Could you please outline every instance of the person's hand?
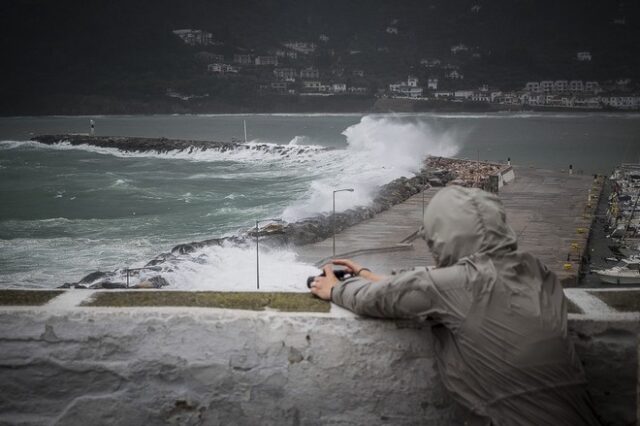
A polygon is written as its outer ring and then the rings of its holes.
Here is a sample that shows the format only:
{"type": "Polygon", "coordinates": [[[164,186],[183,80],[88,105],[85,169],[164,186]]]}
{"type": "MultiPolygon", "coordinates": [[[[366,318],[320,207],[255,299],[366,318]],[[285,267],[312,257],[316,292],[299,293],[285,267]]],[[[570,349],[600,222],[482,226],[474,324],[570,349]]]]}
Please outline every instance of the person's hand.
{"type": "Polygon", "coordinates": [[[327,300],[331,300],[331,291],[333,287],[339,283],[339,281],[333,272],[333,269],[331,265],[327,264],[323,268],[325,276],[318,276],[311,284],[310,290],[312,294],[322,299],[327,300]]]}
{"type": "Polygon", "coordinates": [[[335,259],[331,262],[335,265],[345,266],[345,268],[351,275],[360,277],[373,282],[379,281],[385,277],[371,272],[368,268],[364,268],[359,264],[349,259],[335,259]]]}
{"type": "Polygon", "coordinates": [[[349,259],[335,259],[331,261],[335,265],[339,265],[344,266],[347,271],[351,274],[354,275],[362,269],[362,266],[355,262],[349,259]]]}

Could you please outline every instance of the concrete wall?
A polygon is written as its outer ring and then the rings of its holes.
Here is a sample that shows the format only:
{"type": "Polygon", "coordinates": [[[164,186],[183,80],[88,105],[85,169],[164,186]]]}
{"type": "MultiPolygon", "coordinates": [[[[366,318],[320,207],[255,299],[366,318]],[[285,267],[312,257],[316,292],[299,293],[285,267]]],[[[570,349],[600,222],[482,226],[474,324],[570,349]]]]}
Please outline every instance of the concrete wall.
{"type": "MultiPolygon", "coordinates": [[[[133,309],[79,308],[63,311],[32,308],[3,308],[0,312],[0,424],[53,424],[76,425],[105,424],[132,425],[155,424],[256,425],[445,425],[452,424],[454,408],[436,373],[429,328],[415,323],[361,319],[334,307],[331,314],[293,314],[189,308],[137,308],[133,309]]],[[[635,423],[637,374],[637,322],[607,323],[587,320],[571,321],[572,335],[589,374],[595,402],[607,425],[635,423]]]]}
{"type": "Polygon", "coordinates": [[[451,414],[451,402],[436,374],[429,330],[412,324],[366,320],[332,315],[286,314],[208,309],[134,309],[108,310],[96,308],[67,313],[24,311],[0,312],[0,424],[49,424],[80,425],[105,424],[132,425],[159,424],[254,425],[371,425],[375,424],[408,425],[422,424],[448,425],[451,414]]]}
{"type": "Polygon", "coordinates": [[[570,321],[570,333],[578,353],[586,371],[589,381],[589,391],[592,397],[596,410],[601,417],[604,425],[636,425],[637,421],[638,391],[638,337],[640,330],[640,325],[637,319],[630,320],[600,320],[586,319],[570,321]]]}
{"type": "Polygon", "coordinates": [[[515,173],[512,167],[510,166],[500,171],[498,175],[498,184],[499,188],[501,188],[506,184],[510,183],[511,182],[515,179],[515,173]]]}

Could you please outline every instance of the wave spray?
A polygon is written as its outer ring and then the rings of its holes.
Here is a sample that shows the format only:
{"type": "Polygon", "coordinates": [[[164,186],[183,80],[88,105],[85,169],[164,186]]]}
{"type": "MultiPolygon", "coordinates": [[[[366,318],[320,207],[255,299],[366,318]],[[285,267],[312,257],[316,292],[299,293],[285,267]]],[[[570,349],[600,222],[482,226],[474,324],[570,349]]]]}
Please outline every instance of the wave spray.
{"type": "Polygon", "coordinates": [[[390,116],[370,116],[363,117],[359,123],[348,127],[342,134],[347,138],[347,150],[337,152],[338,158],[323,164],[323,170],[316,171],[320,177],[312,182],[308,191],[302,199],[285,209],[282,216],[288,222],[330,211],[332,207],[333,190],[343,188],[355,188],[354,193],[340,194],[340,201],[336,203],[336,211],[343,211],[353,207],[369,204],[375,196],[378,187],[400,177],[411,177],[421,170],[423,160],[429,155],[450,157],[456,155],[460,149],[459,135],[452,131],[439,132],[427,123],[418,119],[390,116]]]}

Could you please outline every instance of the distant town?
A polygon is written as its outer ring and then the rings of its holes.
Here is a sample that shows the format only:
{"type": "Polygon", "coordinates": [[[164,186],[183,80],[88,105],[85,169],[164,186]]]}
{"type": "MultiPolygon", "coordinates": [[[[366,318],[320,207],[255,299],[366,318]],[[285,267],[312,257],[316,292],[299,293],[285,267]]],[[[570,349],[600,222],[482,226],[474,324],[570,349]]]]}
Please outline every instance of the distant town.
{"type": "MultiPolygon", "coordinates": [[[[193,49],[206,72],[222,80],[231,80],[240,76],[255,76],[257,94],[311,97],[351,95],[414,100],[435,100],[454,103],[482,103],[509,106],[602,110],[640,110],[640,95],[633,79],[622,76],[614,80],[600,81],[584,81],[568,75],[549,76],[547,80],[522,82],[522,87],[516,90],[507,90],[487,84],[465,85],[465,65],[483,57],[480,49],[460,43],[451,46],[447,57],[423,57],[418,64],[407,71],[406,78],[401,81],[392,81],[363,67],[350,67],[342,64],[341,57],[362,55],[362,51],[351,49],[341,51],[328,47],[330,38],[325,34],[318,34],[316,41],[291,40],[261,52],[247,49],[231,54],[219,53],[228,49],[224,42],[216,40],[212,33],[199,29],[176,29],[172,33],[193,49]],[[318,58],[322,58],[323,66],[317,66],[318,58]]],[[[167,87],[167,96],[184,100],[207,97],[206,93],[184,93],[167,87]]],[[[596,60],[589,51],[570,52],[575,62],[589,62],[596,60]]],[[[398,35],[399,29],[392,23],[383,30],[390,36],[398,35]]],[[[388,48],[380,47],[381,52],[388,48]]]]}

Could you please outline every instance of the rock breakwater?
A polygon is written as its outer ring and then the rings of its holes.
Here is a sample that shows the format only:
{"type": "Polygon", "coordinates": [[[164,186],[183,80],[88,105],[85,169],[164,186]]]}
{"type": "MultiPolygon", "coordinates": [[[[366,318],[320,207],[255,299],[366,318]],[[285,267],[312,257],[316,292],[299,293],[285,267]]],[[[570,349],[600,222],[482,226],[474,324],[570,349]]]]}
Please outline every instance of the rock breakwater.
{"type": "Polygon", "coordinates": [[[83,145],[104,148],[116,149],[122,152],[135,153],[153,152],[159,154],[165,154],[171,152],[184,152],[191,153],[211,150],[221,152],[246,151],[263,151],[284,156],[295,154],[301,154],[306,152],[327,150],[330,148],[324,148],[296,145],[283,145],[260,143],[225,142],[213,141],[181,140],[162,138],[127,137],[111,136],[96,136],[77,134],[65,134],[61,135],[43,135],[35,136],[30,140],[48,145],[67,143],[73,146],[83,145]]]}

